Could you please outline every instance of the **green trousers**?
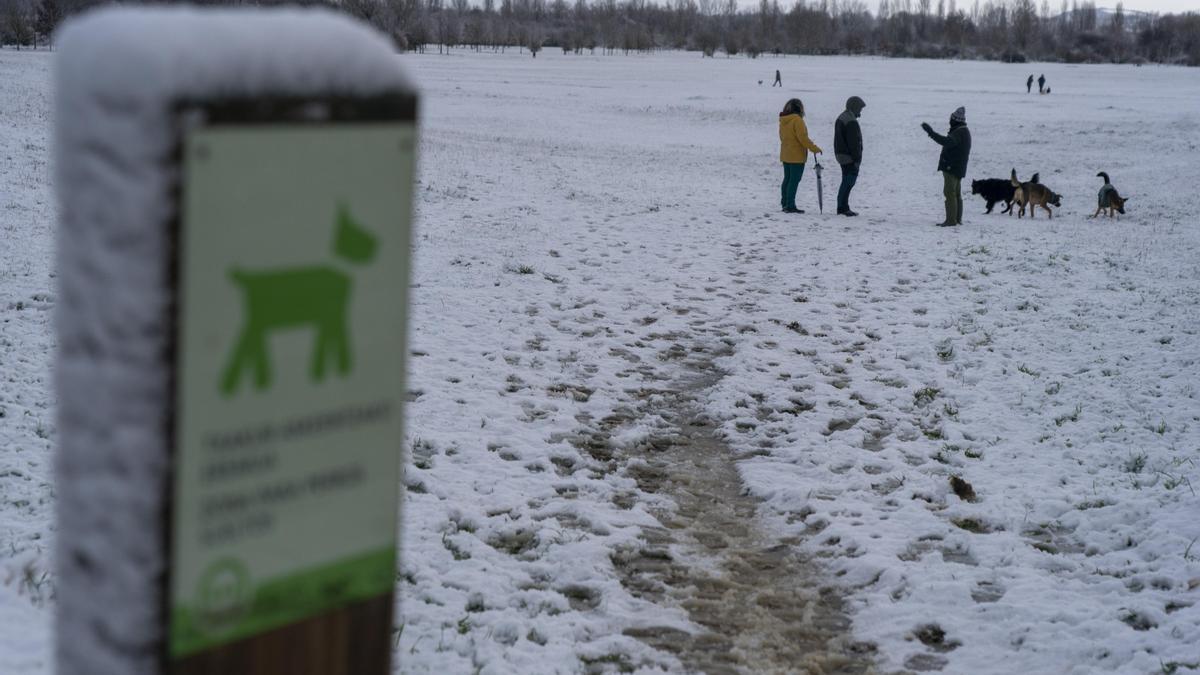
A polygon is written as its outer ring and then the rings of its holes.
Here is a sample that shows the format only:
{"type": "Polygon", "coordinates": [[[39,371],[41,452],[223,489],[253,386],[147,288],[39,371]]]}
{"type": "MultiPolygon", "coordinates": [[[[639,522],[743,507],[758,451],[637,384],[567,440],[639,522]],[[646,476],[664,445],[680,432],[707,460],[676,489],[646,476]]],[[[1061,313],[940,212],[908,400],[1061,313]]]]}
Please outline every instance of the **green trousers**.
{"type": "Polygon", "coordinates": [[[943,171],[945,204],[946,218],[944,222],[948,224],[962,224],[963,203],[961,193],[961,179],[948,171],[943,171]]]}

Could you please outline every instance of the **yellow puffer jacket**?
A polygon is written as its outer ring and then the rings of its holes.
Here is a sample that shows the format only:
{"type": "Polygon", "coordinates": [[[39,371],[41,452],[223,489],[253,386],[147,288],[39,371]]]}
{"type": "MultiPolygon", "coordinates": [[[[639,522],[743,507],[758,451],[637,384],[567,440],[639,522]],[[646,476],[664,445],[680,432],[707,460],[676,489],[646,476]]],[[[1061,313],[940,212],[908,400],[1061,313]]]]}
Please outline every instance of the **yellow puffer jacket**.
{"type": "Polygon", "coordinates": [[[804,120],[800,115],[796,114],[779,115],[779,132],[781,144],[780,161],[786,163],[806,163],[809,151],[821,153],[821,149],[809,138],[804,120]]]}

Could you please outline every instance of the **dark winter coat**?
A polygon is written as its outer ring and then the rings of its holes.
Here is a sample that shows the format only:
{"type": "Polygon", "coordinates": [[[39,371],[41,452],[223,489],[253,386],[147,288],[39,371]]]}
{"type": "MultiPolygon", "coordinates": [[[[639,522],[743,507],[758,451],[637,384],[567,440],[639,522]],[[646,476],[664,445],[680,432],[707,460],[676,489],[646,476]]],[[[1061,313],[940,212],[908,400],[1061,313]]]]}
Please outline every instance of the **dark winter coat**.
{"type": "Polygon", "coordinates": [[[926,132],[934,141],[943,146],[940,156],[937,170],[948,172],[961,179],[965,177],[967,169],[971,146],[971,137],[967,124],[952,124],[950,131],[944,136],[927,127],[926,132]]]}
{"type": "Polygon", "coordinates": [[[835,157],[839,164],[859,166],[862,161],[862,153],[863,147],[861,129],[856,115],[850,110],[845,110],[837,119],[835,123],[835,134],[834,145],[835,157]]]}

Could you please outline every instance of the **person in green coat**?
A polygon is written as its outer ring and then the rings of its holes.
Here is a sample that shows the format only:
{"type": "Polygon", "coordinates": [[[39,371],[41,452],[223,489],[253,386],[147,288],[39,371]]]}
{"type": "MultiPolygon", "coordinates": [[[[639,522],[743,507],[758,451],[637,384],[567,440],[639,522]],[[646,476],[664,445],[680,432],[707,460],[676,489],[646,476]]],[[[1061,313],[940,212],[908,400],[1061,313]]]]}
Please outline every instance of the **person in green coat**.
{"type": "Polygon", "coordinates": [[[944,136],[935,132],[926,122],[921,125],[925,132],[942,147],[937,170],[943,172],[946,219],[937,226],[953,226],[962,224],[963,203],[961,193],[961,182],[966,173],[971,147],[971,136],[965,120],[965,107],[960,107],[951,115],[949,132],[944,136]]]}

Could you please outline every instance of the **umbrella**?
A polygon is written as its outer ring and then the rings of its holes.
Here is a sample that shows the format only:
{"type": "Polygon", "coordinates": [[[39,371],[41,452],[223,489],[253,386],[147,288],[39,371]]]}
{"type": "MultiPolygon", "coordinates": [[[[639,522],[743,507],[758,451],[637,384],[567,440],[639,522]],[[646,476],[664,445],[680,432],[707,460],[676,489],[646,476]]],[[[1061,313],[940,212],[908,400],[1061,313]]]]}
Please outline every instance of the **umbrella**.
{"type": "Polygon", "coordinates": [[[818,192],[818,202],[820,213],[823,213],[823,200],[822,177],[822,172],[823,168],[814,154],[814,170],[816,177],[818,192]]]}

